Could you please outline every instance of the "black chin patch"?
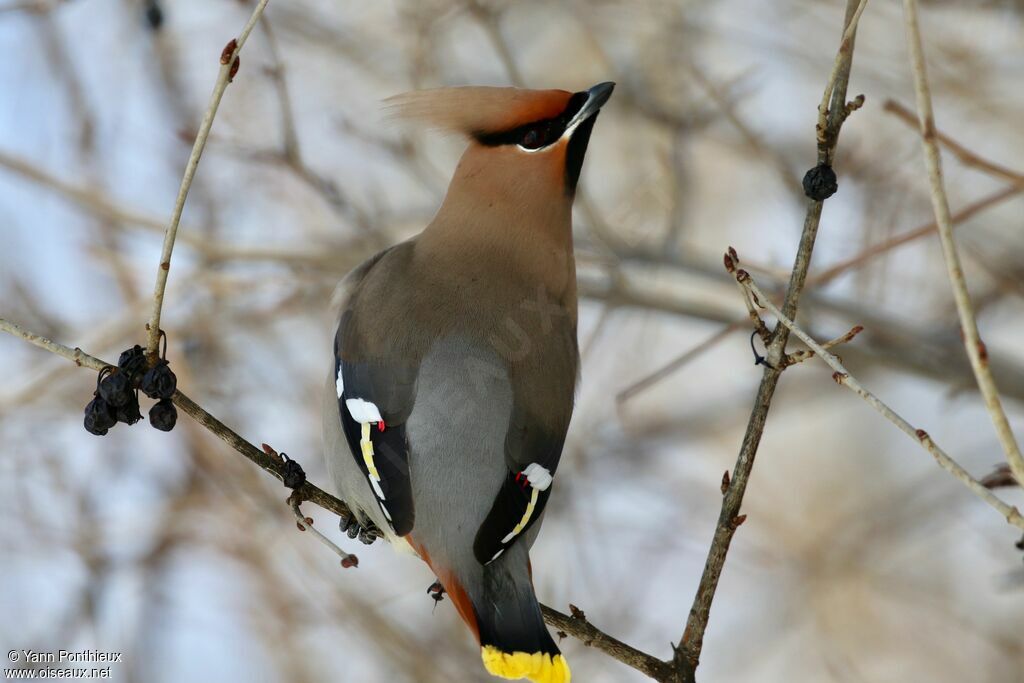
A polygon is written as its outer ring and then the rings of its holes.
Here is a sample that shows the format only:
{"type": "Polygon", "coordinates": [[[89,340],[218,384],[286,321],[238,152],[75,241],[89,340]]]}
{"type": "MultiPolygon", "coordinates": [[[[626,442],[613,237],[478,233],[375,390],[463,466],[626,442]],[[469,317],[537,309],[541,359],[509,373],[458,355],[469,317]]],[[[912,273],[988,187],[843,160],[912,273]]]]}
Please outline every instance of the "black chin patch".
{"type": "Polygon", "coordinates": [[[592,116],[580,124],[572,134],[567,147],[565,173],[565,188],[568,195],[573,196],[575,193],[592,130],[599,113],[595,112],[592,116]]]}

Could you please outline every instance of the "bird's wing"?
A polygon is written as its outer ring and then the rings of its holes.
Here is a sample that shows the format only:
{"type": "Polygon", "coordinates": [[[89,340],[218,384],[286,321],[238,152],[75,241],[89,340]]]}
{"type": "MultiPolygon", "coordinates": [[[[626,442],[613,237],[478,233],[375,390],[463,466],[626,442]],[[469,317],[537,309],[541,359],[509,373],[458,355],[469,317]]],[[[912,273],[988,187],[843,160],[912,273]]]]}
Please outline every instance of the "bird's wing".
{"type": "Polygon", "coordinates": [[[557,334],[548,340],[556,354],[526,377],[516,377],[512,380],[517,387],[505,443],[506,474],[489,513],[479,528],[474,541],[474,554],[479,562],[486,564],[494,560],[534,525],[541,516],[551,492],[552,483],[561,455],[573,405],[577,359],[574,327],[567,327],[561,337],[557,334]],[[541,392],[550,409],[538,404],[541,392]],[[523,387],[540,387],[540,392],[527,391],[523,387]],[[564,372],[552,371],[553,367],[563,365],[564,372]]]}
{"type": "Polygon", "coordinates": [[[334,344],[336,386],[339,418],[351,452],[372,490],[383,514],[395,534],[403,536],[412,529],[415,516],[409,472],[409,448],[405,424],[411,412],[415,397],[416,367],[396,361],[387,354],[366,346],[373,346],[360,331],[360,321],[355,318],[358,308],[353,305],[353,298],[359,296],[359,286],[362,280],[387,252],[383,252],[351,274],[342,285],[342,310],[334,344]]]}
{"type": "Polygon", "coordinates": [[[474,541],[474,554],[479,562],[486,564],[496,559],[511,545],[528,531],[540,517],[550,495],[552,481],[564,441],[564,435],[551,434],[524,419],[524,415],[514,409],[506,442],[506,450],[514,448],[517,458],[512,460],[489,513],[479,528],[474,541]]]}

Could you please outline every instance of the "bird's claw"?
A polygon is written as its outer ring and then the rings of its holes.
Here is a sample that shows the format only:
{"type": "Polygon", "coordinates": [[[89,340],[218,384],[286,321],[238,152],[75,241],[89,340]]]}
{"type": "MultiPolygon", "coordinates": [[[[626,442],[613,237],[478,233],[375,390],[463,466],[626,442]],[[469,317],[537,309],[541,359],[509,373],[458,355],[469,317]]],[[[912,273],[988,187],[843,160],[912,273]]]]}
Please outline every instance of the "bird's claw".
{"type": "Polygon", "coordinates": [[[340,516],[339,523],[339,529],[343,532],[347,534],[350,539],[357,539],[365,545],[370,545],[381,536],[380,532],[374,525],[370,524],[365,525],[361,524],[355,514],[340,516]]]}
{"type": "Polygon", "coordinates": [[[440,581],[436,581],[428,587],[427,592],[436,603],[442,601],[446,592],[440,581]]]}

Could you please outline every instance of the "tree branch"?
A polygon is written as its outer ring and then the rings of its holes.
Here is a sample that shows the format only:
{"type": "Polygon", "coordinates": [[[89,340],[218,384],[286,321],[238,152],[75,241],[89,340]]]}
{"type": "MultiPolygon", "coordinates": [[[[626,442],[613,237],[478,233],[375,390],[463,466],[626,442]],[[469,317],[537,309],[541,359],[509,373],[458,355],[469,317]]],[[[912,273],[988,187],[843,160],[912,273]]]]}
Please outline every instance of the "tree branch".
{"type": "Polygon", "coordinates": [[[750,275],[745,270],[733,268],[733,274],[739,284],[761,300],[765,308],[776,317],[781,324],[791,331],[828,365],[834,370],[833,378],[835,382],[850,389],[884,417],[895,425],[931,454],[940,466],[966,485],[971,492],[995,509],[1012,525],[1024,530],[1024,518],[1016,507],[1008,505],[996,496],[981,482],[976,479],[934,442],[925,430],[915,428],[885,403],[861,385],[842,364],[839,359],[828,351],[827,345],[818,343],[781,312],[757,286],[750,275]]]}
{"type": "Polygon", "coordinates": [[[662,660],[634,648],[603,632],[590,624],[582,610],[570,605],[572,615],[567,615],[545,605],[541,605],[542,613],[546,622],[559,631],[577,638],[585,645],[594,648],[648,676],[657,681],[670,681],[673,667],[671,662],[662,660]]]}
{"type": "MultiPolygon", "coordinates": [[[[283,481],[285,466],[248,442],[180,391],[176,391],[172,398],[175,405],[256,465],[283,481]]],[[[0,330],[21,338],[36,346],[74,362],[79,366],[98,371],[114,365],[76,348],[71,348],[29,331],[10,321],[0,318],[0,330]]],[[[312,502],[340,516],[352,514],[346,504],[332,495],[307,482],[296,490],[304,501],[312,502]]]]}
{"type": "Polygon", "coordinates": [[[293,512],[297,520],[297,528],[302,531],[311,531],[315,538],[337,555],[339,556],[342,567],[347,568],[358,566],[358,560],[356,556],[345,551],[314,527],[312,518],[306,517],[302,512],[300,508],[301,502],[303,502],[299,496],[293,494],[287,501],[293,512]]]}
{"type": "MultiPolygon", "coordinates": [[[[783,362],[789,330],[779,324],[774,331],[767,352],[768,364],[765,368],[729,486],[725,487],[722,506],[703,572],[689,614],[684,632],[674,652],[675,681],[694,681],[712,604],[730,544],[736,530],[745,519],[740,510],[776,386],[784,368],[783,362]]],[[[846,94],[852,62],[857,24],[867,0],[848,0],[845,15],[843,35],[819,110],[817,134],[819,164],[831,164],[842,125],[852,109],[847,105],[846,94]]],[[[823,200],[809,200],[802,233],[782,308],[787,317],[794,318],[807,275],[823,207],[823,200]]]]}
{"type": "Polygon", "coordinates": [[[1008,463],[1017,481],[1024,481],[1024,459],[1008,421],[989,365],[986,347],[980,337],[976,319],[953,234],[953,227],[942,174],[940,153],[936,139],[936,130],[918,18],[917,0],[904,0],[904,11],[922,140],[930,187],[930,194],[948,274],[952,287],[963,334],[964,343],[978,385],[1008,463]]]}
{"type": "Polygon", "coordinates": [[[170,221],[165,233],[153,297],[153,308],[148,327],[147,355],[154,358],[158,348],[162,307],[176,235],[186,199],[194,178],[196,170],[224,92],[239,68],[239,54],[249,35],[262,14],[269,0],[260,0],[239,36],[226,45],[220,57],[221,66],[206,110],[204,114],[184,173],[170,221]]]}

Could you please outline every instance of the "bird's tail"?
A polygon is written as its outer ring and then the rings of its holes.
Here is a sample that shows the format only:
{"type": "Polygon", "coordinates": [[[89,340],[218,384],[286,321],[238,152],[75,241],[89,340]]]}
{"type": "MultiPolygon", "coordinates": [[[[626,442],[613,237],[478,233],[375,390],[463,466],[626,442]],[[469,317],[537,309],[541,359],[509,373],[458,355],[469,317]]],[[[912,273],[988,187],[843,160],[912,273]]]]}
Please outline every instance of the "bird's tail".
{"type": "Polygon", "coordinates": [[[481,654],[484,666],[491,675],[507,679],[527,679],[535,683],[569,683],[571,678],[569,666],[546,627],[526,564],[520,568],[513,555],[507,563],[499,561],[483,568],[483,591],[474,591],[471,608],[481,647],[481,654]]]}
{"type": "Polygon", "coordinates": [[[413,542],[413,546],[435,572],[459,614],[479,640],[483,664],[491,675],[507,679],[527,679],[535,683],[570,683],[571,673],[568,664],[547,629],[534,591],[526,548],[514,545],[497,560],[483,567],[474,561],[463,566],[462,573],[433,563],[425,548],[413,542]]]}

